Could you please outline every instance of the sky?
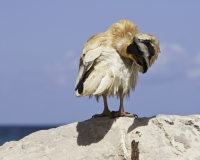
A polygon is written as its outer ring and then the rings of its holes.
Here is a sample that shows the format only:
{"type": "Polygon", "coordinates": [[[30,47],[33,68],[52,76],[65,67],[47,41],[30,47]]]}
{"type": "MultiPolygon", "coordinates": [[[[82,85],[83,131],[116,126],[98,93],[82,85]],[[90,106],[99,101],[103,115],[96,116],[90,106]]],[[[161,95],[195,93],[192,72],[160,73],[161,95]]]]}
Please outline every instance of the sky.
{"type": "MultiPolygon", "coordinates": [[[[79,58],[83,48],[84,43],[93,35],[107,30],[109,26],[121,19],[128,19],[136,24],[140,33],[147,33],[155,35],[160,40],[161,53],[154,65],[150,68],[146,74],[139,73],[139,77],[136,89],[132,92],[129,99],[125,99],[124,104],[125,111],[137,114],[140,117],[148,117],[160,114],[187,115],[196,114],[200,114],[200,22],[199,18],[200,14],[200,1],[183,1],[179,0],[175,1],[161,1],[157,0],[147,1],[134,1],[130,0],[122,1],[80,1],[58,0],[60,1],[46,0],[41,1],[37,0],[31,1],[21,0],[15,1],[0,0],[0,125],[61,125],[74,122],[83,121],[92,117],[93,114],[101,113],[103,109],[102,97],[98,104],[94,98],[83,97],[79,98],[75,97],[74,87],[79,65],[79,58]]],[[[119,100],[116,97],[107,99],[110,110],[118,110],[119,106],[119,100]]]]}

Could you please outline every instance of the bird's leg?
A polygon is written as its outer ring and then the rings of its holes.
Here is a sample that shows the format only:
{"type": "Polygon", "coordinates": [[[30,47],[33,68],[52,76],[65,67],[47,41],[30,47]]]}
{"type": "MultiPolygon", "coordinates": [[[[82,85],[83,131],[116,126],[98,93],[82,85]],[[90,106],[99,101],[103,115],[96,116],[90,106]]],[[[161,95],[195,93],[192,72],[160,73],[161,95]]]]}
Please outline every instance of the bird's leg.
{"type": "Polygon", "coordinates": [[[111,114],[111,113],[108,107],[107,100],[107,96],[106,95],[102,95],[103,97],[104,105],[104,109],[102,113],[100,114],[96,114],[91,117],[93,118],[100,117],[104,117],[112,115],[111,114]]]}
{"type": "Polygon", "coordinates": [[[124,112],[124,108],[123,103],[124,96],[123,91],[120,91],[120,104],[119,111],[114,113],[114,117],[137,117],[137,115],[135,114],[131,114],[127,112],[124,112]]]}

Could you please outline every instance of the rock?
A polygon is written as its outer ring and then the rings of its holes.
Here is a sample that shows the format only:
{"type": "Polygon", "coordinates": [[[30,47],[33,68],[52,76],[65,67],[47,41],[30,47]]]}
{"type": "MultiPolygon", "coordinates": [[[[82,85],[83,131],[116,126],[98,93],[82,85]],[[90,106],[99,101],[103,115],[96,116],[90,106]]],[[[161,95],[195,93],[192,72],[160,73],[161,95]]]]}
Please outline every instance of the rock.
{"type": "Polygon", "coordinates": [[[119,118],[115,119],[105,118],[100,118],[90,119],[83,122],[74,123],[56,128],[36,132],[29,135],[19,141],[13,141],[5,143],[4,145],[0,147],[0,160],[99,160],[118,160],[131,159],[131,154],[133,158],[138,153],[139,148],[139,160],[200,160],[200,115],[183,116],[165,115],[159,115],[151,118],[119,118]],[[130,149],[135,147],[135,151],[130,149]]]}

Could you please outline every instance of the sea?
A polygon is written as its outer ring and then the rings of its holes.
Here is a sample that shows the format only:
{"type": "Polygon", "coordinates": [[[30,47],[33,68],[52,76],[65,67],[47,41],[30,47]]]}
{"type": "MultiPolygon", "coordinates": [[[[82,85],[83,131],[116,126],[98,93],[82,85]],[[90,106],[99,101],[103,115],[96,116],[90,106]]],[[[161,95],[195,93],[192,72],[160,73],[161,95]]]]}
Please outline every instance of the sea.
{"type": "Polygon", "coordinates": [[[34,132],[41,130],[47,130],[51,128],[55,128],[59,126],[57,125],[58,126],[53,125],[55,126],[48,125],[50,126],[0,126],[0,146],[4,144],[6,142],[13,141],[17,141],[34,132]]]}

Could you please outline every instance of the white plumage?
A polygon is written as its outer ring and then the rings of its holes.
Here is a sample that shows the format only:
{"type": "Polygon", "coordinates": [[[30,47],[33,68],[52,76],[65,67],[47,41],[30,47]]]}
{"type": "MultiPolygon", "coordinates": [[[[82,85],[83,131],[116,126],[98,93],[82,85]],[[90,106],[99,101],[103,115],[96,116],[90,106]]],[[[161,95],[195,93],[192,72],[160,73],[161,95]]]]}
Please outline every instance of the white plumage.
{"type": "Polygon", "coordinates": [[[106,32],[95,35],[90,38],[86,43],[80,58],[79,71],[76,82],[75,87],[76,92],[76,96],[95,96],[98,101],[99,96],[103,96],[104,104],[104,110],[102,114],[97,114],[92,117],[107,116],[113,117],[122,116],[135,116],[134,114],[130,114],[124,111],[123,106],[123,98],[125,95],[129,97],[130,89],[134,90],[137,82],[138,75],[138,71],[145,73],[148,69],[154,62],[160,52],[158,40],[154,36],[147,34],[139,34],[137,28],[135,24],[127,20],[121,20],[111,26],[106,32]],[[112,112],[112,115],[108,108],[107,101],[107,96],[113,96],[115,95],[120,98],[120,106],[118,112],[112,112]]]}

